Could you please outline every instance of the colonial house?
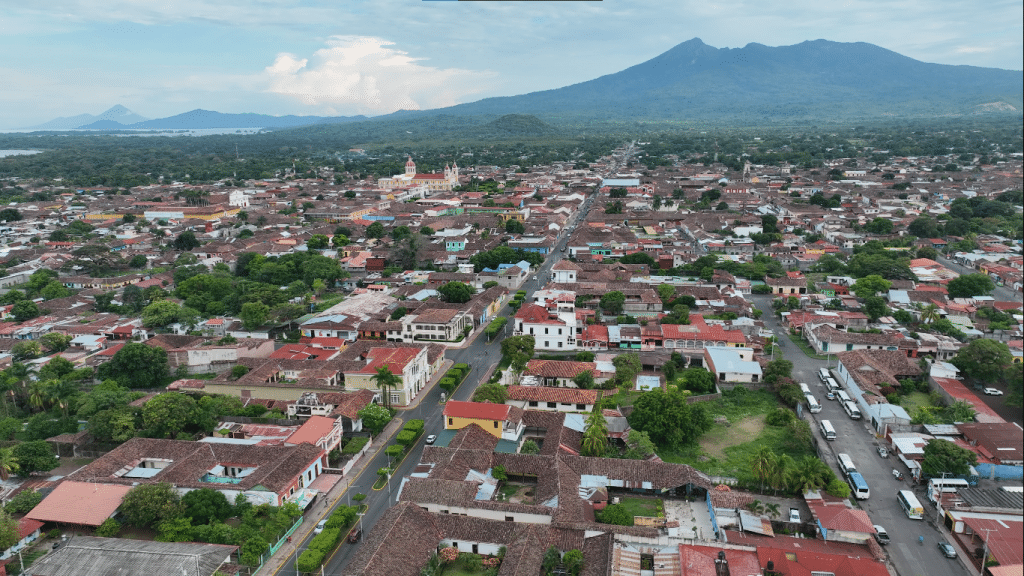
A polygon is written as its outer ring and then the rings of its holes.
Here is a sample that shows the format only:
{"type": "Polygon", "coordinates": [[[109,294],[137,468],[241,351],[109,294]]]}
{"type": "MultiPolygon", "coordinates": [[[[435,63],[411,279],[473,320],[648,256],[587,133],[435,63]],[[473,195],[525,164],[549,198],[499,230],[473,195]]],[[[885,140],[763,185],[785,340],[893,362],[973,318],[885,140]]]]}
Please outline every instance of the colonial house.
{"type": "Polygon", "coordinates": [[[516,442],[521,438],[525,428],[523,420],[523,410],[517,407],[505,404],[453,401],[446,402],[443,412],[445,426],[445,430],[460,430],[468,426],[475,424],[491,435],[501,440],[516,442]]]}
{"type": "Polygon", "coordinates": [[[576,336],[575,331],[576,319],[572,303],[565,304],[561,303],[553,310],[534,304],[528,304],[522,307],[516,314],[514,320],[513,335],[532,335],[535,340],[535,350],[564,350],[568,351],[576,349],[576,336]]]}
{"type": "Polygon", "coordinates": [[[852,332],[839,330],[828,324],[804,324],[803,329],[804,336],[818,354],[830,354],[840,351],[867,350],[898,350],[903,339],[887,334],[852,332]]]}
{"type": "Polygon", "coordinates": [[[436,340],[454,342],[464,335],[467,328],[471,329],[473,324],[472,316],[466,311],[451,309],[422,309],[403,317],[397,322],[400,326],[398,330],[388,329],[386,337],[388,341],[401,342],[409,342],[427,340],[436,340]]]}
{"type": "Polygon", "coordinates": [[[600,398],[602,390],[584,390],[572,388],[562,388],[512,385],[507,388],[507,397],[506,404],[523,409],[545,410],[565,412],[591,412],[595,404],[600,398]]]}
{"type": "Polygon", "coordinates": [[[377,391],[381,394],[389,394],[390,404],[400,406],[408,405],[426,385],[432,373],[426,347],[381,347],[370,348],[362,359],[365,363],[364,365],[343,370],[345,388],[351,390],[365,389],[377,391]],[[377,369],[386,367],[399,378],[398,386],[382,391],[374,378],[377,374],[377,369]]]}

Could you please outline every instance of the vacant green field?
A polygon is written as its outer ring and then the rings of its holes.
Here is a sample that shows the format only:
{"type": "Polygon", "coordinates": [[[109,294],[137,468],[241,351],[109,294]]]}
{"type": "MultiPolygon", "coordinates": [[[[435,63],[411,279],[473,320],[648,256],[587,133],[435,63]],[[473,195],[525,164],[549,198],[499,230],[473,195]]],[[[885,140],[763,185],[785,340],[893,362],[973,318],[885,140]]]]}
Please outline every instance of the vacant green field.
{"type": "Polygon", "coordinates": [[[636,516],[657,517],[659,513],[664,513],[664,508],[661,500],[656,498],[622,497],[620,503],[626,510],[631,517],[636,516]]]}
{"type": "Polygon", "coordinates": [[[929,407],[933,406],[927,393],[917,391],[900,397],[900,406],[904,408],[912,416],[918,407],[929,407]]]}
{"type": "Polygon", "coordinates": [[[792,429],[788,426],[777,427],[764,425],[765,416],[780,406],[774,394],[767,391],[747,391],[739,389],[724,394],[722,400],[703,403],[711,417],[728,419],[729,425],[717,423],[701,438],[697,446],[675,451],[657,451],[664,461],[689,465],[710,475],[732,477],[744,482],[756,481],[751,472],[750,462],[753,455],[763,446],[769,446],[777,455],[786,454],[795,459],[814,454],[810,443],[795,437],[792,429]]]}

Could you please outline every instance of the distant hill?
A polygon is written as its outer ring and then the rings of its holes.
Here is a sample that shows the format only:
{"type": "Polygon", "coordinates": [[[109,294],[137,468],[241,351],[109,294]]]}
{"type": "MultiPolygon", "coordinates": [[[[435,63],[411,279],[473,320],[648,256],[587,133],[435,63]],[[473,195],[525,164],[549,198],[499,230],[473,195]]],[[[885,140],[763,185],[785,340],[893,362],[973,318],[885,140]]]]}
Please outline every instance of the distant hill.
{"type": "Polygon", "coordinates": [[[289,115],[285,116],[274,116],[251,113],[229,114],[197,109],[185,113],[165,118],[146,121],[131,125],[130,129],[193,129],[216,128],[281,128],[308,125],[340,123],[365,120],[366,116],[340,117],[300,116],[289,115]]]}
{"type": "Polygon", "coordinates": [[[753,43],[739,49],[715,48],[693,38],[650,60],[617,73],[562,88],[509,97],[491,98],[435,111],[455,115],[532,114],[545,121],[573,118],[604,120],[726,120],[775,121],[779,119],[838,120],[857,118],[920,117],[1007,112],[1018,115],[1024,107],[1024,85],[1020,71],[924,63],[868,43],[842,43],[820,40],[775,48],[753,43]]]}
{"type": "Polygon", "coordinates": [[[29,127],[29,129],[46,130],[62,130],[75,129],[87,124],[102,123],[117,127],[149,120],[121,105],[116,105],[99,115],[83,114],[70,117],[61,117],[36,126],[29,127]]]}

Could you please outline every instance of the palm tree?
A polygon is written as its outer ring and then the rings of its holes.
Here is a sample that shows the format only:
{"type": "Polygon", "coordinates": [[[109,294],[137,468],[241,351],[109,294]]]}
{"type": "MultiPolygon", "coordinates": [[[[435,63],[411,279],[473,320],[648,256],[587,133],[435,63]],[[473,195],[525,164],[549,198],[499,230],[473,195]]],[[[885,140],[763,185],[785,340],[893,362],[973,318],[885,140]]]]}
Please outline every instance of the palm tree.
{"type": "Polygon", "coordinates": [[[31,406],[42,410],[50,398],[45,385],[41,382],[37,381],[32,383],[29,387],[28,401],[31,406]]]}
{"type": "Polygon", "coordinates": [[[775,459],[770,468],[767,479],[769,484],[777,494],[779,490],[786,487],[795,464],[794,460],[789,455],[783,454],[775,459]]]}
{"type": "Polygon", "coordinates": [[[923,324],[929,324],[939,319],[939,309],[936,304],[932,303],[927,305],[921,312],[921,320],[923,324]]]}
{"type": "Polygon", "coordinates": [[[384,404],[386,408],[391,409],[391,397],[389,389],[397,387],[401,382],[401,378],[393,373],[387,365],[377,367],[375,375],[370,378],[375,382],[380,389],[384,399],[384,404]]]}
{"type": "Polygon", "coordinates": [[[13,448],[2,448],[0,451],[0,480],[6,481],[10,476],[10,475],[18,472],[19,466],[16,458],[13,453],[13,448]]]}
{"type": "Polygon", "coordinates": [[[792,480],[793,485],[802,493],[823,488],[826,482],[828,469],[824,463],[816,457],[810,456],[804,456],[799,462],[793,473],[792,480]]]}
{"type": "Polygon", "coordinates": [[[607,443],[608,428],[606,420],[599,407],[595,406],[591,414],[587,419],[585,425],[584,436],[582,444],[582,454],[588,456],[603,456],[607,443]]]}
{"type": "Polygon", "coordinates": [[[764,446],[755,453],[751,460],[751,466],[752,470],[758,477],[761,481],[761,487],[763,491],[767,482],[774,464],[776,460],[776,456],[769,446],[764,446]]]}

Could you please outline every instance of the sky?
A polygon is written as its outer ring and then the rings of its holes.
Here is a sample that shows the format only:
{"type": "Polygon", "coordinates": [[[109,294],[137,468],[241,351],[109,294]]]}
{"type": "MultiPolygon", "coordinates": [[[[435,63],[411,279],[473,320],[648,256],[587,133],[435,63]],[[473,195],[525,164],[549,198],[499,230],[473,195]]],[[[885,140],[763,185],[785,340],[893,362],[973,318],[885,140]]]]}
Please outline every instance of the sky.
{"type": "Polygon", "coordinates": [[[147,118],[162,118],[198,108],[229,113],[252,112],[275,115],[382,115],[401,109],[432,109],[494,96],[522,94],[586,81],[646,61],[695,36],[716,48],[738,48],[752,42],[778,47],[815,39],[871,43],[925,62],[1022,70],[1024,66],[1024,2],[1013,0],[847,0],[842,2],[737,0],[617,0],[570,2],[443,2],[410,0],[175,0],[166,3],[147,0],[0,0],[0,129],[32,126],[57,117],[101,113],[118,103],[147,118]]]}

